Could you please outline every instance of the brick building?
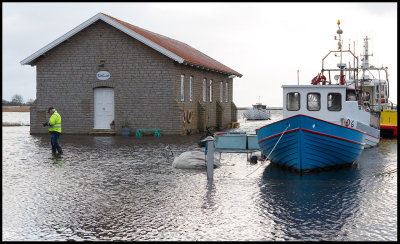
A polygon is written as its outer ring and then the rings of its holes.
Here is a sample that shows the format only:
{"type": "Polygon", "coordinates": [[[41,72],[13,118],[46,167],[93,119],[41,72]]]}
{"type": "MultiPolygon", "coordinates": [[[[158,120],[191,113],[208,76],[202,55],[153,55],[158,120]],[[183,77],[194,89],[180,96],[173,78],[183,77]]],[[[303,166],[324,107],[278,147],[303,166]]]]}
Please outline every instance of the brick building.
{"type": "Polygon", "coordinates": [[[184,134],[204,131],[206,126],[224,128],[228,123],[236,121],[236,108],[232,100],[233,90],[233,77],[241,77],[242,75],[186,44],[159,34],[145,30],[102,13],[99,13],[20,62],[24,65],[36,66],[37,74],[36,100],[30,110],[30,134],[48,133],[42,125],[48,118],[47,110],[51,105],[58,110],[62,117],[63,133],[74,134],[89,134],[100,131],[121,134],[121,127],[127,122],[133,130],[140,128],[160,128],[162,134],[184,134]]]}

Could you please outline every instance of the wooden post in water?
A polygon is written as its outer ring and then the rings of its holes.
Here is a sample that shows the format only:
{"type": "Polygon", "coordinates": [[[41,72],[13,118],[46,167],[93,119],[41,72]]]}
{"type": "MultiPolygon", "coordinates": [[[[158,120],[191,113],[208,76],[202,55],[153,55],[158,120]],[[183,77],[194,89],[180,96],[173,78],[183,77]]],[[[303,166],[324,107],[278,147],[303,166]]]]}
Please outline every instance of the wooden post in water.
{"type": "Polygon", "coordinates": [[[207,140],[206,151],[206,162],[207,174],[207,178],[208,180],[213,179],[214,163],[214,140],[213,138],[207,140]]]}

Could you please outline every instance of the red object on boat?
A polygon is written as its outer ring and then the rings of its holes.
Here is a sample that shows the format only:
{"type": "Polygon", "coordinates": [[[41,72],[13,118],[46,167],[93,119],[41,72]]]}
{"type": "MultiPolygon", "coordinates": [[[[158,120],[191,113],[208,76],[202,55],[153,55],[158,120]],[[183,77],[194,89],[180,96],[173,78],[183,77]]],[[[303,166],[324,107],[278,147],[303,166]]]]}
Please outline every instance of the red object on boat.
{"type": "Polygon", "coordinates": [[[312,79],[311,84],[313,85],[317,85],[321,80],[321,75],[319,72],[318,75],[312,79]]]}

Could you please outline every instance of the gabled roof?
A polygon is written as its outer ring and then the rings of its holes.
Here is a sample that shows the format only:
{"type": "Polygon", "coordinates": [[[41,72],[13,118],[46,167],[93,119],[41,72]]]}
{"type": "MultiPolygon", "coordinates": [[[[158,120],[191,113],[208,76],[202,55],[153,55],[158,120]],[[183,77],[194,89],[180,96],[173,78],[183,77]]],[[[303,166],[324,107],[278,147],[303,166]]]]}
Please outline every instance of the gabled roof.
{"type": "Polygon", "coordinates": [[[241,77],[243,75],[215,60],[190,46],[184,43],[162,35],[146,30],[102,13],[99,13],[65,34],[28,57],[20,62],[23,65],[30,64],[39,57],[77,33],[89,26],[98,20],[101,20],[154,49],[177,62],[180,63],[193,66],[199,68],[241,77]]]}

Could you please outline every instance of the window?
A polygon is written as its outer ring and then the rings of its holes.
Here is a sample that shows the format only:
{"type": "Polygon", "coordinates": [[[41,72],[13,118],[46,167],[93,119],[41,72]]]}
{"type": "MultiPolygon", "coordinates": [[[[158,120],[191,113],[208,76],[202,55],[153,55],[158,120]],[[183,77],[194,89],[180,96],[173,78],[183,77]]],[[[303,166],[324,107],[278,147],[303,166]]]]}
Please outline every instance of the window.
{"type": "Polygon", "coordinates": [[[346,90],[346,101],[356,101],[356,94],[355,90],[346,90]]]}
{"type": "Polygon", "coordinates": [[[370,101],[370,96],[371,98],[370,94],[371,93],[367,91],[366,94],[366,99],[365,97],[366,101],[370,101]]]}
{"type": "Polygon", "coordinates": [[[298,92],[294,92],[292,93],[288,93],[286,99],[286,107],[288,111],[296,111],[300,109],[300,94],[298,92]]]}
{"type": "Polygon", "coordinates": [[[193,76],[190,76],[189,91],[190,91],[189,98],[190,102],[194,101],[193,100],[193,76]]]}
{"type": "Polygon", "coordinates": [[[387,96],[387,92],[388,92],[384,85],[382,85],[378,86],[380,85],[376,86],[376,100],[377,104],[379,101],[379,96],[381,99],[381,103],[383,103],[387,102],[386,100],[387,96]],[[380,90],[380,97],[379,94],[379,88],[380,90]]]}
{"type": "Polygon", "coordinates": [[[181,75],[181,101],[184,101],[184,75],[181,75]]]}
{"type": "Polygon", "coordinates": [[[310,111],[319,111],[321,107],[320,93],[308,93],[307,96],[307,109],[310,111]]]}
{"type": "Polygon", "coordinates": [[[341,111],[342,107],[341,94],[339,93],[329,93],[328,96],[328,100],[327,98],[328,104],[328,111],[341,111]]]}
{"type": "Polygon", "coordinates": [[[224,101],[228,102],[228,93],[229,95],[228,90],[228,82],[226,82],[225,85],[226,85],[225,88],[226,97],[225,98],[226,100],[224,101]]]}
{"type": "Polygon", "coordinates": [[[223,100],[223,83],[221,80],[220,85],[220,101],[222,104],[223,100]]]}
{"type": "Polygon", "coordinates": [[[206,86],[207,86],[206,83],[206,78],[204,78],[203,81],[203,102],[206,102],[206,89],[207,91],[206,86]]]}
{"type": "Polygon", "coordinates": [[[213,81],[211,79],[210,82],[210,93],[209,93],[210,95],[209,100],[210,98],[210,102],[212,102],[212,85],[213,81]]]}

